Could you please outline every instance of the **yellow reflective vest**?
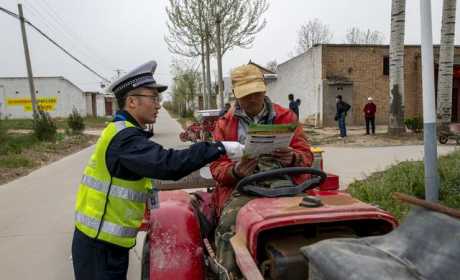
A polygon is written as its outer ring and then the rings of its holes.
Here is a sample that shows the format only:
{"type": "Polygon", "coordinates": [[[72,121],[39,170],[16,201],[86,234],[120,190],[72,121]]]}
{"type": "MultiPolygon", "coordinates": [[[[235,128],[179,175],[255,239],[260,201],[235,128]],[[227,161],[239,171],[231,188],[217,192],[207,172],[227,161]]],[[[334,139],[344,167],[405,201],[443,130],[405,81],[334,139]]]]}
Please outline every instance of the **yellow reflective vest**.
{"type": "Polygon", "coordinates": [[[106,152],[111,141],[120,131],[129,127],[136,127],[128,121],[117,121],[109,124],[103,131],[89,162],[86,167],[80,183],[77,195],[75,209],[75,223],[77,228],[89,237],[101,240],[124,247],[129,248],[135,246],[136,236],[141,223],[145,209],[146,202],[150,195],[152,188],[152,179],[144,178],[134,181],[126,180],[110,176],[106,163],[106,152]]]}

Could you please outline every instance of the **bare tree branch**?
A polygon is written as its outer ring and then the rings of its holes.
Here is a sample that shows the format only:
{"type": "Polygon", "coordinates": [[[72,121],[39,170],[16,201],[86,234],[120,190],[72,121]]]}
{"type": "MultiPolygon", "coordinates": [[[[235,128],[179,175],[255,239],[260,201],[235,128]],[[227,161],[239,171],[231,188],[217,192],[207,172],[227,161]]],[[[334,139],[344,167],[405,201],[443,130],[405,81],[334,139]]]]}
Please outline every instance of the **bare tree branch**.
{"type": "Polygon", "coordinates": [[[297,51],[298,54],[302,53],[306,51],[313,46],[317,44],[329,43],[332,40],[333,36],[328,26],[324,24],[318,19],[313,19],[315,20],[310,20],[306,23],[301,26],[298,32],[298,36],[297,51]]]}
{"type": "Polygon", "coordinates": [[[351,44],[383,44],[385,40],[384,36],[381,32],[377,31],[372,31],[369,29],[365,30],[367,31],[362,31],[358,28],[356,27],[352,27],[354,28],[349,29],[346,35],[346,43],[351,44]]]}

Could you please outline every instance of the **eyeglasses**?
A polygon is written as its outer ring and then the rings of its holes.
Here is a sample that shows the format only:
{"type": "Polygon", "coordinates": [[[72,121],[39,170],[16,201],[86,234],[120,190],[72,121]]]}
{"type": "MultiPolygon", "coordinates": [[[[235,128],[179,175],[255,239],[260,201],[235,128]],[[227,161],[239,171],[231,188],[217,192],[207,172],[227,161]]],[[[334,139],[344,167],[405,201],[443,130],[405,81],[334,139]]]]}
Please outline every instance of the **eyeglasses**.
{"type": "Polygon", "coordinates": [[[150,99],[155,103],[160,103],[161,99],[162,98],[158,95],[146,95],[138,94],[136,95],[128,95],[131,96],[146,97],[150,99]]]}

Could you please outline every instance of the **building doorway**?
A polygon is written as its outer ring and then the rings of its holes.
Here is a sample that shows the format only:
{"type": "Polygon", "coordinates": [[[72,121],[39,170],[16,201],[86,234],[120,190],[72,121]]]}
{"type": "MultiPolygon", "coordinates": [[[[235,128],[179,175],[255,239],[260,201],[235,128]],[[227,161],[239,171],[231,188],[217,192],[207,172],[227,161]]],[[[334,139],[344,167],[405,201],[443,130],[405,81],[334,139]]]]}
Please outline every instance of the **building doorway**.
{"type": "Polygon", "coordinates": [[[460,116],[459,112],[460,106],[460,101],[458,88],[453,88],[452,95],[452,117],[451,121],[454,123],[455,123],[459,122],[459,118],[460,116]]]}
{"type": "Polygon", "coordinates": [[[113,114],[113,105],[112,107],[113,103],[112,98],[105,98],[105,116],[112,116],[113,114]]]}
{"type": "Polygon", "coordinates": [[[460,65],[454,65],[453,74],[452,95],[452,112],[451,121],[454,122],[459,122],[460,120],[460,90],[460,65]]]}

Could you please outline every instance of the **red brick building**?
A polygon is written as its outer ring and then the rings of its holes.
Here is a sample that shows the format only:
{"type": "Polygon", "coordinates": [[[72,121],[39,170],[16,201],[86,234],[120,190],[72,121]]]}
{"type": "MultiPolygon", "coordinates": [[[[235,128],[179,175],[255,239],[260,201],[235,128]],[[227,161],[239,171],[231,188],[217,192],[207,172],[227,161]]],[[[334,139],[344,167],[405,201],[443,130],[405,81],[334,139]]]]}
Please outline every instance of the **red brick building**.
{"type": "MultiPolygon", "coordinates": [[[[318,126],[334,126],[335,104],[335,96],[340,93],[346,102],[352,105],[352,109],[347,118],[348,123],[354,125],[360,125],[364,123],[362,110],[369,96],[373,97],[377,107],[376,123],[381,124],[387,124],[388,120],[389,100],[389,45],[366,45],[324,44],[314,46],[306,52],[285,62],[278,65],[277,79],[268,83],[268,95],[276,102],[286,105],[288,93],[292,93],[302,101],[300,109],[300,119],[318,126]]],[[[422,116],[421,46],[407,45],[405,49],[405,118],[422,116]]],[[[453,121],[458,121],[460,117],[460,97],[458,92],[460,87],[460,47],[455,47],[453,90],[452,96],[453,108],[453,121]]],[[[434,46],[435,82],[437,81],[437,63],[439,56],[439,46],[434,46]]]]}

